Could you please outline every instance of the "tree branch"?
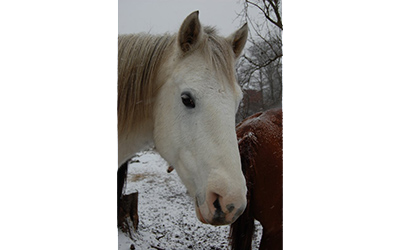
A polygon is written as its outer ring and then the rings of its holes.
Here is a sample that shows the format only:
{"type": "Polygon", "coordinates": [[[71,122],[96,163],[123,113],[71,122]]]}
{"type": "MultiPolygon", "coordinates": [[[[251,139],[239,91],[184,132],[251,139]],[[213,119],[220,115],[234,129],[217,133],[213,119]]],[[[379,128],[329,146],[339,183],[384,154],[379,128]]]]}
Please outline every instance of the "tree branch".
{"type": "Polygon", "coordinates": [[[276,5],[273,4],[272,1],[268,0],[274,11],[274,13],[277,19],[277,21],[273,20],[270,16],[269,11],[269,6],[267,5],[266,4],[265,0],[263,1],[265,8],[266,6],[266,11],[257,4],[248,0],[245,2],[257,8],[264,14],[265,18],[273,24],[275,25],[282,30],[283,30],[283,27],[281,19],[279,12],[279,10],[276,5]]]}

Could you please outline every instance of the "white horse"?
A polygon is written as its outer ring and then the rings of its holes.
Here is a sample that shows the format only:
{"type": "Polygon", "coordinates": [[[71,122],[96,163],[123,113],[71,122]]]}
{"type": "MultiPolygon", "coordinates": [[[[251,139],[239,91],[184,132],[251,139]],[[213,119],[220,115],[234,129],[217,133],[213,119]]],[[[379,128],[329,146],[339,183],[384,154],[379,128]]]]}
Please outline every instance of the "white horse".
{"type": "Polygon", "coordinates": [[[213,28],[201,26],[197,11],[189,15],[182,24],[178,34],[157,36],[147,34],[119,35],[118,72],[118,127],[119,167],[128,160],[137,152],[154,143],[160,155],[175,168],[182,181],[195,201],[197,218],[202,222],[217,225],[232,224],[246,208],[246,183],[242,173],[235,128],[235,115],[242,96],[241,90],[236,80],[234,65],[246,42],[248,29],[246,24],[227,38],[219,37],[213,28]]]}

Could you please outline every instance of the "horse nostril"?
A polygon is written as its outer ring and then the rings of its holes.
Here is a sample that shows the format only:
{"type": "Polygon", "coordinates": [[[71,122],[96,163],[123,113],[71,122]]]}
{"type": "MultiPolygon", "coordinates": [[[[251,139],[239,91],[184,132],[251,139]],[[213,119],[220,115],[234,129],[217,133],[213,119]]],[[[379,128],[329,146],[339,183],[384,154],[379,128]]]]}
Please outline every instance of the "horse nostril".
{"type": "MultiPolygon", "coordinates": [[[[213,203],[213,205],[217,211],[222,211],[222,208],[219,200],[220,198],[221,197],[217,195],[217,197],[213,203]]],[[[227,206],[226,204],[226,209],[228,213],[231,213],[235,208],[234,204],[228,204],[227,206]]]]}
{"type": "Polygon", "coordinates": [[[217,195],[217,197],[213,203],[213,207],[214,206],[216,210],[215,209],[212,221],[212,224],[215,225],[222,225],[227,224],[226,221],[226,215],[222,210],[221,205],[219,199],[220,196],[217,195]]]}
{"type": "Polygon", "coordinates": [[[217,210],[221,211],[221,206],[219,201],[219,197],[217,197],[213,204],[217,211],[219,211],[217,210]]]}
{"type": "Polygon", "coordinates": [[[235,208],[234,204],[228,204],[226,207],[229,213],[231,213],[235,208]]]}

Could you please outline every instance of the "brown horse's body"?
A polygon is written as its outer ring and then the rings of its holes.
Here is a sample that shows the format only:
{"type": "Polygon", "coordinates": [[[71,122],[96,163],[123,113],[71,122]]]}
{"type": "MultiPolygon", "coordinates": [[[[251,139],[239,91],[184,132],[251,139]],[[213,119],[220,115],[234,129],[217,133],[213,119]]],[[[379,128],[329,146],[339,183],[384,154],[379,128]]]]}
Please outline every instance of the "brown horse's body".
{"type": "Polygon", "coordinates": [[[282,174],[283,168],[282,147],[283,143],[282,138],[282,109],[275,109],[252,115],[237,126],[237,135],[241,157],[242,169],[246,179],[248,191],[247,197],[248,201],[247,207],[245,211],[231,227],[231,239],[232,249],[251,249],[251,245],[254,228],[254,219],[258,220],[263,227],[263,234],[259,249],[282,249],[282,228],[283,214],[282,216],[283,194],[282,187],[283,181],[282,174]]]}

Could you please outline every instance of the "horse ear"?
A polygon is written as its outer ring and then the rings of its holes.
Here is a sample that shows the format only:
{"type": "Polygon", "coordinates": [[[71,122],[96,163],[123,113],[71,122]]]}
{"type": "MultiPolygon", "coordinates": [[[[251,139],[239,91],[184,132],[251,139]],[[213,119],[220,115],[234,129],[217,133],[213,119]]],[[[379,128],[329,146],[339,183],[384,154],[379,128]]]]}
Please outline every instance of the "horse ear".
{"type": "Polygon", "coordinates": [[[198,18],[199,12],[200,11],[196,11],[187,16],[186,18],[183,22],[180,28],[178,35],[178,39],[179,45],[181,49],[183,52],[187,52],[196,45],[196,44],[199,40],[199,38],[201,34],[201,26],[198,18]]]}
{"type": "Polygon", "coordinates": [[[248,34],[248,27],[246,22],[240,29],[239,29],[234,33],[227,38],[230,43],[231,43],[233,51],[234,51],[235,56],[236,60],[240,55],[246,43],[248,34]]]}

